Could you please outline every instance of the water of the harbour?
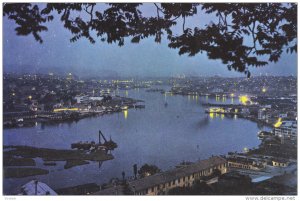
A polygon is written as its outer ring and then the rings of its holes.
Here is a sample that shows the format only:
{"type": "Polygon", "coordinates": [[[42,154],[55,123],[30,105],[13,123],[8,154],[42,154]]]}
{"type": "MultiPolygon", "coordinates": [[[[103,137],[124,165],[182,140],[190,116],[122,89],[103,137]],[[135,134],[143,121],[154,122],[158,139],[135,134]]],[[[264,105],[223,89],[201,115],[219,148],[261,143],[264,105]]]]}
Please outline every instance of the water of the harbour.
{"type": "Polygon", "coordinates": [[[201,103],[238,103],[239,99],[225,98],[216,98],[192,96],[166,95],[156,92],[146,92],[143,88],[125,91],[118,91],[119,95],[145,100],[146,109],[132,109],[118,113],[83,119],[77,122],[52,125],[44,125],[38,124],[34,127],[29,128],[5,129],[3,139],[4,145],[27,145],[37,147],[42,147],[62,149],[69,149],[72,142],[98,140],[98,130],[100,129],[107,138],[111,137],[118,144],[118,148],[111,153],[116,157],[112,160],[103,162],[100,168],[98,162],[90,162],[90,164],[75,167],[68,169],[63,168],[64,163],[60,162],[56,167],[42,166],[41,158],[36,160],[38,167],[50,170],[50,174],[18,179],[4,179],[4,194],[16,193],[17,189],[27,182],[35,178],[46,183],[54,189],[94,182],[98,184],[103,184],[115,177],[122,178],[122,171],[125,171],[126,177],[133,175],[133,164],[140,166],[146,163],[155,165],[164,170],[170,169],[182,161],[196,161],[200,159],[205,159],[213,155],[225,154],[230,151],[242,151],[245,147],[250,148],[257,147],[260,143],[256,133],[263,128],[259,128],[257,124],[248,120],[236,118],[229,118],[221,115],[215,116],[206,115],[201,103]]]}

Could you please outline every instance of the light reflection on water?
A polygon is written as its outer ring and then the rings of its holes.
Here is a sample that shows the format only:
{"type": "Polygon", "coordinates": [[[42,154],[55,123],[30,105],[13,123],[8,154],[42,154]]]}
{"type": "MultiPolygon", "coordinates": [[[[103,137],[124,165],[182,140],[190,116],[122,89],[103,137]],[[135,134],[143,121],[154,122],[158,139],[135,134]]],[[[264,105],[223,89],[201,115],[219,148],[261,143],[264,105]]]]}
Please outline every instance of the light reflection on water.
{"type": "Polygon", "coordinates": [[[128,110],[124,110],[124,112],[123,110],[124,116],[125,121],[128,117],[128,110]]]}
{"type": "MultiPolygon", "coordinates": [[[[99,183],[107,182],[114,177],[121,177],[122,170],[129,176],[133,175],[132,165],[136,163],[139,167],[145,163],[153,164],[164,170],[174,166],[183,160],[188,161],[194,161],[200,159],[204,159],[212,155],[225,154],[229,151],[240,151],[245,147],[255,147],[260,143],[255,134],[260,130],[256,124],[247,120],[239,119],[237,117],[231,118],[227,118],[222,115],[205,114],[204,109],[201,104],[208,102],[216,103],[221,100],[213,97],[203,96],[193,96],[189,98],[182,96],[170,94],[152,93],[145,92],[144,88],[139,90],[120,90],[118,95],[123,96],[130,94],[131,98],[145,100],[146,109],[135,109],[125,110],[120,113],[109,114],[102,116],[83,119],[77,122],[55,124],[51,125],[40,125],[31,128],[11,129],[4,130],[3,144],[8,145],[24,145],[64,149],[69,149],[71,143],[82,141],[88,141],[97,140],[97,135],[99,128],[107,138],[111,137],[114,141],[118,143],[118,148],[112,152],[115,159],[103,162],[99,170],[99,163],[93,162],[87,165],[79,166],[65,170],[58,170],[52,171],[49,175],[37,176],[38,179],[45,182],[54,188],[64,187],[94,182],[99,183]],[[165,105],[166,101],[168,104],[167,108],[165,105]]],[[[29,177],[21,179],[5,179],[4,184],[4,190],[7,192],[16,187],[22,185],[34,177],[29,177]]],[[[231,103],[239,100],[226,99],[224,103],[231,103]]]]}

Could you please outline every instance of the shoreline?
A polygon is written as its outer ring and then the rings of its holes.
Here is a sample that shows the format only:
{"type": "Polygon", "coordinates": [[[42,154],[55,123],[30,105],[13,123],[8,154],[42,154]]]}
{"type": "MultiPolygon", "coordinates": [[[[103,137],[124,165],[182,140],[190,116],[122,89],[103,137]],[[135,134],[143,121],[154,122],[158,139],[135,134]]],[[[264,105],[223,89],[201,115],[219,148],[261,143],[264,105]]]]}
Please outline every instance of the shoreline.
{"type": "MultiPolygon", "coordinates": [[[[126,101],[126,109],[124,110],[131,109],[144,109],[146,105],[141,105],[136,103],[143,103],[146,101],[136,99],[121,97],[122,99],[118,100],[113,104],[106,104],[106,109],[100,110],[96,110],[77,112],[70,112],[66,113],[62,112],[59,113],[55,112],[32,113],[31,116],[11,117],[10,116],[10,120],[3,121],[3,129],[14,129],[30,127],[34,127],[38,123],[51,124],[55,124],[73,122],[77,122],[82,119],[101,116],[109,114],[119,113],[123,111],[122,106],[119,106],[120,100],[126,101]],[[22,119],[22,121],[18,123],[17,119],[22,119]]],[[[4,119],[9,117],[4,117],[4,119]]]]}
{"type": "Polygon", "coordinates": [[[4,178],[21,178],[38,175],[49,174],[49,169],[43,169],[49,166],[56,166],[56,161],[65,161],[64,169],[69,169],[77,166],[89,164],[91,162],[101,162],[114,159],[114,156],[106,151],[102,150],[96,150],[93,152],[88,152],[81,150],[72,150],[56,149],[42,148],[27,146],[3,146],[3,156],[4,168],[5,170],[3,174],[4,178]],[[43,168],[37,168],[36,165],[35,158],[41,158],[43,161],[43,168]]]}

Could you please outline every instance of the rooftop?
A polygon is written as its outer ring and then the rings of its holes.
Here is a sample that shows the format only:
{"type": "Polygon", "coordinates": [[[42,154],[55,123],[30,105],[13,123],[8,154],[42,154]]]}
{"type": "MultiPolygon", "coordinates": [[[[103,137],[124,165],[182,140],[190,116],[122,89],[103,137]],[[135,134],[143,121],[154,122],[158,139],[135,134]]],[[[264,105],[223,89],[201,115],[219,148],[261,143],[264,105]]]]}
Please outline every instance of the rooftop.
{"type": "MultiPolygon", "coordinates": [[[[136,191],[146,190],[147,189],[157,185],[162,184],[173,181],[173,180],[184,177],[198,172],[227,162],[226,161],[225,159],[218,156],[215,156],[208,159],[199,161],[187,166],[174,169],[164,172],[156,174],[136,180],[132,181],[129,182],[130,186],[135,188],[136,191]]],[[[112,189],[106,189],[102,191],[97,192],[96,194],[102,194],[114,192],[112,187],[112,189]]]]}
{"type": "Polygon", "coordinates": [[[297,128],[297,122],[295,121],[283,121],[280,127],[281,128],[287,128],[292,127],[293,128],[297,128]]]}

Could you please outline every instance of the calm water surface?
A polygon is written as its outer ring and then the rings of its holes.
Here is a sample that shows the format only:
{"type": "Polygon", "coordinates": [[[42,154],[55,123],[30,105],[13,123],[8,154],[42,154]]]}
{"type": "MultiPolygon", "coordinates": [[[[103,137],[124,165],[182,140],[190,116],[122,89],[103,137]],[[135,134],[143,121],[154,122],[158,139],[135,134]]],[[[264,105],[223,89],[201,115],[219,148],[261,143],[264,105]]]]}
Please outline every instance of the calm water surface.
{"type": "Polygon", "coordinates": [[[225,154],[229,151],[242,151],[244,147],[252,148],[258,146],[260,142],[256,135],[259,130],[257,124],[244,119],[230,118],[222,116],[210,116],[204,113],[204,109],[200,104],[207,102],[235,103],[239,100],[228,98],[214,98],[191,96],[184,96],[166,95],[158,93],[149,93],[142,89],[137,90],[119,91],[119,95],[145,100],[146,109],[132,109],[119,113],[83,119],[76,123],[64,123],[46,126],[39,124],[31,128],[9,129],[4,130],[4,145],[25,145],[50,148],[69,149],[71,144],[78,141],[97,141],[99,128],[107,138],[111,137],[119,146],[113,153],[115,159],[103,162],[100,168],[98,162],[92,162],[88,165],[78,166],[67,170],[63,169],[64,162],[60,162],[54,167],[42,166],[42,159],[36,159],[38,167],[49,169],[50,173],[46,175],[16,179],[4,179],[4,194],[13,193],[20,186],[34,178],[47,183],[52,189],[94,182],[99,184],[107,182],[114,177],[120,177],[123,170],[128,177],[133,175],[133,164],[137,164],[139,168],[143,163],[153,164],[164,170],[171,168],[183,161],[194,161],[207,158],[212,155],[225,154]],[[166,107],[165,102],[169,103],[166,107]]]}

